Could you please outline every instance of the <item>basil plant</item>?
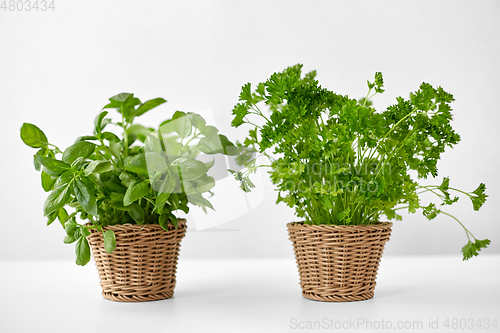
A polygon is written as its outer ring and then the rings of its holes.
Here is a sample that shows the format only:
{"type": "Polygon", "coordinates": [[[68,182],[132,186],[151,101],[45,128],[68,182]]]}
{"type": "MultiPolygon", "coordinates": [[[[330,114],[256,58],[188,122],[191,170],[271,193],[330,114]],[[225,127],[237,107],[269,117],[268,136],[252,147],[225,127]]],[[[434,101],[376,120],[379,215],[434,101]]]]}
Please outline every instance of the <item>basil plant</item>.
{"type": "MultiPolygon", "coordinates": [[[[200,158],[202,154],[209,155],[219,154],[238,155],[238,148],[213,126],[207,125],[205,120],[196,113],[176,111],[171,118],[161,123],[157,130],[133,122],[138,117],[167,101],[161,97],[142,102],[132,94],[122,93],[110,98],[108,103],[95,118],[92,135],[78,137],[73,144],[64,150],[49,142],[43,131],[33,124],[24,123],[21,129],[21,138],[26,145],[38,149],[34,156],[34,168],[41,173],[41,186],[49,194],[42,208],[50,226],[57,218],[66,231],[65,243],[76,243],[76,264],[84,266],[90,259],[90,249],[86,238],[93,227],[101,232],[103,226],[121,224],[158,224],[167,231],[169,222],[177,229],[178,221],[176,212],[181,211],[187,214],[189,210],[188,204],[213,209],[212,205],[207,198],[215,184],[214,178],[206,174],[215,162],[203,162],[200,158]],[[111,108],[121,113],[121,121],[114,122],[106,116],[111,108]],[[121,131],[121,137],[106,129],[113,126],[121,131]],[[77,218],[84,222],[78,224],[77,218]]],[[[116,246],[116,240],[112,229],[103,232],[106,252],[112,252],[116,246]]]]}

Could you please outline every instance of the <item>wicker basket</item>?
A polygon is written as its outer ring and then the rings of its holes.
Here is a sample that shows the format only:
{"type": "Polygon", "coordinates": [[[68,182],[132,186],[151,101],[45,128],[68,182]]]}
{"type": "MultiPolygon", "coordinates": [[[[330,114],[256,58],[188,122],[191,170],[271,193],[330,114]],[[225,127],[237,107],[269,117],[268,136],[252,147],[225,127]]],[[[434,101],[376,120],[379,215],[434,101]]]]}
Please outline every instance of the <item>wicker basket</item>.
{"type": "Polygon", "coordinates": [[[102,233],[92,229],[88,239],[100,278],[103,297],[114,301],[129,302],[139,302],[166,299],[172,297],[176,281],[175,276],[180,243],[185,234],[187,226],[184,220],[179,220],[178,230],[170,224],[168,233],[158,225],[154,224],[140,225],[129,224],[106,226],[102,230],[113,230],[116,237],[116,248],[111,254],[105,251],[102,233]]]}
{"type": "Polygon", "coordinates": [[[392,223],[386,222],[369,225],[343,226],[333,225],[307,225],[300,222],[294,222],[287,225],[291,242],[292,241],[298,267],[303,296],[313,300],[334,302],[357,301],[369,299],[373,297],[378,266],[382,255],[385,244],[390,238],[392,223]]]}

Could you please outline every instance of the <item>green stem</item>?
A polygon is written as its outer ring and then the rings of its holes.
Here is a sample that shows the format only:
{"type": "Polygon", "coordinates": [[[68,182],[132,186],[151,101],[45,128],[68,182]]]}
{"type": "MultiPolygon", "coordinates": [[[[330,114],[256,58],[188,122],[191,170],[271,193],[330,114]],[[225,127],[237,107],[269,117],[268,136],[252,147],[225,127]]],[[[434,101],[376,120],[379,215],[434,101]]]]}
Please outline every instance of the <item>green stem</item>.
{"type": "Polygon", "coordinates": [[[439,211],[442,213],[454,219],[463,227],[465,231],[469,241],[470,241],[469,233],[474,239],[476,239],[473,235],[459,220],[454,216],[450,214],[443,211],[439,211]]]}
{"type": "Polygon", "coordinates": [[[370,100],[369,99],[369,95],[372,89],[373,88],[369,88],[368,92],[364,100],[362,107],[365,107],[366,103],[366,101],[370,100]]]}
{"type": "Polygon", "coordinates": [[[54,147],[57,154],[58,153],[63,153],[56,145],[48,143],[48,145],[54,147]]]}
{"type": "Polygon", "coordinates": [[[250,121],[245,117],[246,123],[247,123],[256,127],[260,129],[262,129],[262,127],[250,121]]]}
{"type": "Polygon", "coordinates": [[[402,140],[398,146],[394,148],[389,156],[384,156],[386,157],[381,156],[381,158],[375,170],[377,170],[377,174],[376,172],[375,177],[376,178],[382,169],[379,169],[379,167],[384,161],[384,163],[392,158],[396,153],[401,148],[408,138],[410,138],[414,133],[416,129],[414,128],[413,130],[408,133],[404,140],[402,140]]]}
{"type": "Polygon", "coordinates": [[[369,222],[373,219],[371,218],[374,217],[377,213],[377,211],[376,211],[372,213],[368,215],[367,215],[361,220],[359,224],[370,224],[368,223],[364,223],[366,222],[364,221],[369,222]]]}
{"type": "Polygon", "coordinates": [[[256,170],[261,167],[270,167],[270,168],[273,166],[269,165],[257,165],[259,166],[255,166],[247,168],[247,169],[244,173],[245,177],[247,177],[256,170]]]}
{"type": "Polygon", "coordinates": [[[369,100],[377,94],[377,92],[373,93],[369,98],[368,96],[368,100],[369,100]]]}
{"type": "MultiPolygon", "coordinates": [[[[398,125],[412,115],[418,112],[419,110],[415,108],[412,111],[402,118],[394,125],[393,125],[379,142],[379,143],[383,142],[398,125]]],[[[371,158],[372,156],[368,157],[371,158]]],[[[436,105],[435,102],[434,105],[436,105]]],[[[378,149],[378,144],[377,147],[378,149]]]]}
{"type": "Polygon", "coordinates": [[[265,156],[269,159],[269,161],[273,162],[273,161],[277,160],[275,159],[269,155],[264,151],[263,154],[265,156]]]}
{"type": "Polygon", "coordinates": [[[128,123],[125,122],[125,119],[123,105],[121,108],[122,119],[121,126],[123,129],[124,146],[125,156],[126,158],[128,155],[128,140],[127,127],[128,123]]]}
{"type": "Polygon", "coordinates": [[[112,157],[112,155],[108,148],[104,143],[104,141],[103,139],[99,139],[100,143],[101,141],[101,146],[104,147],[105,152],[105,156],[104,157],[108,159],[113,164],[116,169],[120,169],[118,165],[114,160],[112,157]]]}
{"type": "MultiPolygon", "coordinates": [[[[198,137],[200,133],[196,133],[197,128],[196,130],[195,128],[195,131],[193,135],[190,140],[187,141],[184,145],[186,146],[193,140],[198,137]]],[[[182,143],[182,138],[181,140],[181,145],[182,143]]]]}
{"type": "Polygon", "coordinates": [[[145,212],[145,218],[144,220],[147,224],[148,223],[149,215],[149,208],[150,204],[149,200],[147,200],[145,212]]]}
{"type": "Polygon", "coordinates": [[[272,123],[271,122],[260,110],[256,104],[254,104],[252,105],[256,108],[254,110],[258,112],[260,116],[262,116],[268,123],[272,123]]]}
{"type": "Polygon", "coordinates": [[[443,200],[443,196],[440,194],[431,189],[428,189],[428,191],[429,191],[437,196],[442,200],[443,200]]]}
{"type": "MultiPolygon", "coordinates": [[[[441,186],[437,185],[428,185],[426,186],[418,186],[418,188],[425,188],[428,190],[420,192],[423,193],[431,190],[427,188],[433,187],[431,188],[438,188],[441,186]]],[[[447,188],[450,190],[451,190],[459,192],[468,196],[469,197],[471,196],[470,193],[468,193],[462,190],[450,187],[447,188]]]]}

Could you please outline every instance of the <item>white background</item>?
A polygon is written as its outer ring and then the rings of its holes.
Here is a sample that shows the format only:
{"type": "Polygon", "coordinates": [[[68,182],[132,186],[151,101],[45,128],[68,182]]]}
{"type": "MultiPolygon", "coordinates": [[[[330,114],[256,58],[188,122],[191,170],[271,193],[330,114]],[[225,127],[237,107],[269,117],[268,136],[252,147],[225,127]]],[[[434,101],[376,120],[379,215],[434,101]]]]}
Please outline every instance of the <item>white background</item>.
{"type": "MultiPolygon", "coordinates": [[[[316,69],[322,86],[358,99],[366,94],[366,82],[377,70],[384,73],[386,92],[374,100],[376,107],[384,108],[395,101],[396,96],[406,97],[424,81],[442,87],[454,95],[454,127],[462,137],[461,143],[444,154],[439,165],[441,176],[450,176],[452,186],[471,191],[481,182],[486,183],[489,200],[479,212],[473,212],[471,203],[464,197],[448,211],[459,217],[479,239],[488,238],[493,241],[486,253],[500,253],[500,227],[497,210],[500,191],[498,135],[499,115],[500,1],[149,1],[82,1],[58,0],[53,11],[12,12],[0,10],[0,104],[3,142],[0,166],[1,197],[0,259],[74,259],[73,245],[63,245],[64,230],[56,223],[47,228],[41,211],[45,196],[31,161],[35,150],[24,145],[18,135],[23,122],[32,122],[44,131],[52,143],[65,148],[78,136],[91,133],[93,119],[110,96],[122,92],[132,92],[143,100],[163,96],[169,102],[139,119],[146,125],[155,126],[179,109],[194,112],[211,109],[218,128],[232,140],[243,139],[247,131],[230,128],[232,106],[238,101],[240,87],[247,82],[257,83],[265,80],[274,72],[302,62],[306,71],[316,69]]],[[[275,205],[276,194],[266,181],[264,200],[256,208],[217,227],[196,232],[192,224],[182,245],[181,258],[293,257],[286,233],[286,223],[295,220],[294,212],[283,204],[275,205]]],[[[454,254],[460,261],[460,248],[467,242],[464,232],[456,222],[445,216],[428,221],[419,213],[396,223],[385,254],[454,254]]],[[[215,218],[227,209],[223,204],[216,206],[215,218]]],[[[229,207],[237,205],[236,198],[225,203],[229,207]]]]}

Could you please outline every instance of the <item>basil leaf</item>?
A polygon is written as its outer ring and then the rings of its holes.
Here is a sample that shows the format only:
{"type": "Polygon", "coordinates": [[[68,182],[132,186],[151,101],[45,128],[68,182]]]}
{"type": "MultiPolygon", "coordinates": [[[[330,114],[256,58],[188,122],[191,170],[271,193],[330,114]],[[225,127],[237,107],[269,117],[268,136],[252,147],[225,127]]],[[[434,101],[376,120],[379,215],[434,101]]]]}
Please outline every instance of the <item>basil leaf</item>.
{"type": "Polygon", "coordinates": [[[187,115],[192,125],[200,131],[200,133],[205,131],[206,129],[206,122],[204,118],[198,114],[189,112],[187,115]]]}
{"type": "Polygon", "coordinates": [[[223,153],[223,148],[221,142],[221,141],[218,135],[209,135],[211,136],[206,136],[199,141],[197,145],[198,149],[202,152],[210,155],[212,154],[223,153]]]}
{"type": "Polygon", "coordinates": [[[174,120],[184,117],[188,116],[187,115],[185,112],[177,110],[173,115],[171,119],[174,120]]]}
{"type": "Polygon", "coordinates": [[[191,182],[187,181],[183,181],[182,183],[183,187],[183,192],[188,196],[197,193],[197,191],[196,189],[191,182]]]}
{"type": "Polygon", "coordinates": [[[78,137],[75,141],[75,143],[77,142],[89,140],[97,140],[99,139],[95,136],[82,136],[78,137]]]}
{"type": "Polygon", "coordinates": [[[207,169],[208,170],[212,168],[215,162],[215,159],[213,159],[209,162],[206,162],[205,165],[207,169]]]}
{"type": "Polygon", "coordinates": [[[125,194],[127,190],[127,188],[122,185],[117,183],[113,181],[108,181],[104,183],[104,185],[105,189],[111,193],[112,192],[120,193],[125,194]]]}
{"type": "Polygon", "coordinates": [[[163,173],[164,172],[168,169],[168,165],[164,157],[161,155],[154,152],[147,152],[145,155],[146,164],[147,166],[148,174],[152,175],[156,173],[157,172],[163,173]]]}
{"type": "Polygon", "coordinates": [[[144,222],[144,211],[140,205],[136,203],[135,203],[131,205],[130,204],[130,209],[128,212],[128,213],[137,224],[143,224],[144,222]]]}
{"type": "Polygon", "coordinates": [[[145,145],[144,145],[146,154],[147,153],[152,152],[160,155],[164,152],[163,151],[160,140],[155,136],[156,132],[155,134],[151,133],[153,134],[148,135],[145,141],[145,145]]]}
{"type": "Polygon", "coordinates": [[[200,140],[197,146],[203,153],[208,154],[215,154],[219,153],[231,156],[235,156],[239,154],[238,148],[223,135],[218,134],[214,135],[206,136],[200,140]]]}
{"type": "Polygon", "coordinates": [[[185,204],[180,204],[178,208],[178,209],[183,211],[186,214],[190,213],[189,212],[189,207],[185,204]]]}
{"type": "Polygon", "coordinates": [[[160,132],[163,134],[173,133],[174,131],[172,124],[173,119],[167,119],[160,124],[159,128],[159,132],[160,132]]]}
{"type": "Polygon", "coordinates": [[[87,240],[85,236],[81,236],[78,240],[75,247],[76,260],[76,264],[81,266],[85,266],[90,260],[90,248],[87,240]]]}
{"type": "Polygon", "coordinates": [[[93,184],[87,179],[87,182],[81,179],[85,179],[87,178],[80,179],[76,178],[73,184],[73,188],[74,194],[77,200],[83,208],[87,213],[93,216],[97,216],[97,211],[96,198],[92,192],[92,188],[88,185],[93,184]]]}
{"type": "Polygon", "coordinates": [[[40,171],[41,169],[41,165],[35,158],[35,156],[45,156],[47,153],[47,148],[41,148],[41,149],[37,151],[37,152],[34,156],[33,160],[34,166],[37,171],[40,171]]]}
{"type": "Polygon", "coordinates": [[[79,227],[79,231],[80,235],[83,235],[81,236],[86,237],[90,235],[91,234],[89,230],[87,230],[84,226],[80,225],[77,227],[79,227]]]}
{"type": "Polygon", "coordinates": [[[96,133],[101,133],[102,129],[102,122],[104,118],[108,113],[107,111],[102,111],[95,117],[94,122],[94,128],[96,133]]]}
{"type": "Polygon", "coordinates": [[[134,124],[127,129],[128,134],[135,134],[140,141],[144,143],[146,139],[153,131],[154,130],[150,128],[146,128],[146,127],[139,124],[134,124]]]}
{"type": "Polygon", "coordinates": [[[178,224],[178,220],[176,216],[171,213],[169,213],[168,216],[170,220],[176,229],[177,229],[178,224]]]}
{"type": "Polygon", "coordinates": [[[63,240],[64,243],[66,244],[70,244],[76,241],[76,240],[73,236],[67,235],[66,235],[63,240]]]}
{"type": "Polygon", "coordinates": [[[223,148],[223,154],[230,156],[235,156],[239,155],[239,151],[237,147],[230,141],[229,140],[225,135],[219,134],[220,141],[223,148]]]}
{"type": "Polygon", "coordinates": [[[81,157],[84,159],[90,156],[94,152],[96,145],[92,143],[84,141],[82,141],[74,144],[69,147],[65,150],[63,154],[62,161],[70,164],[74,161],[79,157],[81,157]]]}
{"type": "Polygon", "coordinates": [[[58,213],[58,219],[63,227],[65,226],[65,223],[69,215],[68,215],[67,211],[63,208],[61,208],[58,213]]]}
{"type": "Polygon", "coordinates": [[[203,175],[206,174],[207,170],[206,166],[203,162],[190,158],[177,158],[172,164],[173,167],[172,170],[178,173],[180,168],[180,177],[183,181],[187,181],[192,180],[198,178],[203,175]]]}
{"type": "Polygon", "coordinates": [[[133,157],[134,158],[129,159],[125,166],[125,169],[147,177],[148,177],[148,171],[145,156],[145,154],[139,154],[133,157]]]}
{"type": "Polygon", "coordinates": [[[154,98],[156,99],[152,99],[145,102],[139,106],[135,113],[135,116],[139,116],[164,103],[167,102],[165,99],[161,98],[154,98]]]}
{"type": "Polygon", "coordinates": [[[121,144],[112,140],[110,141],[109,142],[109,148],[112,154],[112,155],[121,160],[123,158],[121,155],[122,150],[123,152],[123,148],[121,144]]]}
{"type": "Polygon", "coordinates": [[[159,224],[164,230],[168,231],[168,221],[166,216],[164,215],[160,215],[159,220],[158,219],[159,224]]]}
{"type": "Polygon", "coordinates": [[[113,202],[111,205],[112,208],[122,211],[130,211],[130,206],[124,206],[122,203],[118,202],[113,202]]]}
{"type": "Polygon", "coordinates": [[[176,178],[170,173],[165,173],[164,179],[156,181],[153,184],[153,189],[158,192],[161,193],[170,193],[174,190],[177,183],[176,178]]]}
{"type": "Polygon", "coordinates": [[[78,224],[72,220],[70,220],[64,223],[65,230],[67,234],[67,235],[74,236],[74,235],[78,228],[78,224]]]}
{"type": "Polygon", "coordinates": [[[55,211],[50,214],[49,213],[47,224],[47,226],[51,225],[55,220],[57,218],[58,212],[59,211],[55,211]]]}
{"type": "Polygon", "coordinates": [[[123,203],[124,195],[125,194],[115,192],[111,192],[110,194],[110,198],[112,202],[123,203]]]}
{"type": "Polygon", "coordinates": [[[85,176],[87,176],[93,173],[95,174],[107,172],[112,170],[112,166],[111,161],[107,161],[97,160],[96,161],[92,161],[85,169],[85,173],[84,171],[85,176]]]}
{"type": "Polygon", "coordinates": [[[52,190],[57,179],[58,178],[54,178],[44,171],[42,171],[41,174],[41,179],[42,187],[46,193],[52,190]]]}
{"type": "Polygon", "coordinates": [[[170,195],[170,193],[158,193],[157,195],[155,204],[155,208],[160,216],[163,212],[163,208],[168,199],[170,195]]]}
{"type": "Polygon", "coordinates": [[[123,115],[127,121],[132,122],[133,116],[134,118],[135,111],[134,107],[139,104],[141,104],[141,102],[138,98],[134,98],[134,95],[129,93],[121,93],[114,96],[109,99],[110,103],[103,107],[103,109],[114,108],[119,112],[123,114],[123,115]]]}
{"type": "Polygon", "coordinates": [[[120,93],[108,99],[112,102],[118,102],[118,104],[116,105],[120,106],[124,102],[132,98],[133,98],[133,94],[129,93],[120,93]]]}
{"type": "Polygon", "coordinates": [[[20,135],[23,142],[27,145],[33,148],[40,148],[48,146],[48,140],[46,136],[37,126],[30,123],[23,123],[20,135]]]}
{"type": "Polygon", "coordinates": [[[168,201],[169,203],[173,208],[173,210],[176,210],[179,205],[179,197],[177,193],[171,193],[168,201]]]}
{"type": "Polygon", "coordinates": [[[141,104],[141,101],[137,98],[133,98],[128,101],[125,102],[123,108],[123,113],[125,117],[126,120],[130,123],[132,123],[135,116],[136,111],[135,106],[141,104]]]}
{"type": "Polygon", "coordinates": [[[188,197],[188,201],[191,203],[201,207],[207,207],[215,211],[215,210],[212,205],[207,199],[203,198],[201,194],[197,193],[198,194],[190,195],[188,197]]]}
{"type": "Polygon", "coordinates": [[[116,241],[115,234],[112,230],[108,230],[103,233],[103,235],[105,251],[109,253],[111,253],[116,247],[116,241]]]}
{"type": "Polygon", "coordinates": [[[184,138],[190,135],[192,131],[192,126],[190,121],[188,117],[187,116],[183,116],[171,121],[170,124],[173,128],[176,133],[182,138],[184,138]]]}
{"type": "Polygon", "coordinates": [[[203,175],[203,176],[193,181],[195,185],[197,192],[202,193],[210,191],[215,185],[215,179],[212,177],[207,175],[203,175]]]}
{"type": "Polygon", "coordinates": [[[70,166],[70,165],[64,162],[57,160],[53,158],[36,155],[35,154],[34,158],[37,162],[45,167],[45,172],[52,176],[57,177],[68,170],[69,170],[70,166]]]}
{"type": "Polygon", "coordinates": [[[106,140],[115,142],[116,143],[121,142],[121,139],[115,134],[111,132],[103,132],[101,135],[102,138],[106,140]]]}
{"type": "Polygon", "coordinates": [[[132,186],[128,187],[124,197],[124,205],[127,206],[131,204],[133,202],[143,197],[149,193],[149,179],[144,181],[134,183],[132,186]]]}
{"type": "Polygon", "coordinates": [[[128,139],[127,141],[128,147],[131,147],[136,140],[137,139],[137,135],[136,135],[132,133],[127,133],[127,137],[128,139]]]}
{"type": "Polygon", "coordinates": [[[70,167],[74,170],[78,170],[81,162],[83,161],[83,157],[78,157],[77,159],[72,162],[70,167]]]}
{"type": "Polygon", "coordinates": [[[49,195],[46,200],[44,204],[44,215],[47,216],[53,212],[63,207],[68,201],[70,197],[71,193],[71,186],[73,179],[68,179],[68,177],[64,177],[66,178],[59,183],[58,183],[49,195]]]}
{"type": "Polygon", "coordinates": [[[39,162],[34,158],[33,161],[34,166],[36,171],[40,171],[41,170],[41,166],[39,162]]]}
{"type": "Polygon", "coordinates": [[[104,129],[107,125],[112,123],[112,120],[109,118],[105,118],[102,120],[101,127],[101,131],[104,130],[104,129]]]}
{"type": "Polygon", "coordinates": [[[206,136],[213,136],[217,135],[218,131],[218,129],[216,127],[209,125],[207,126],[206,126],[204,130],[200,131],[202,132],[200,133],[206,136]]]}
{"type": "Polygon", "coordinates": [[[125,186],[129,187],[137,180],[130,175],[124,172],[122,172],[119,177],[122,182],[125,186]]]}

